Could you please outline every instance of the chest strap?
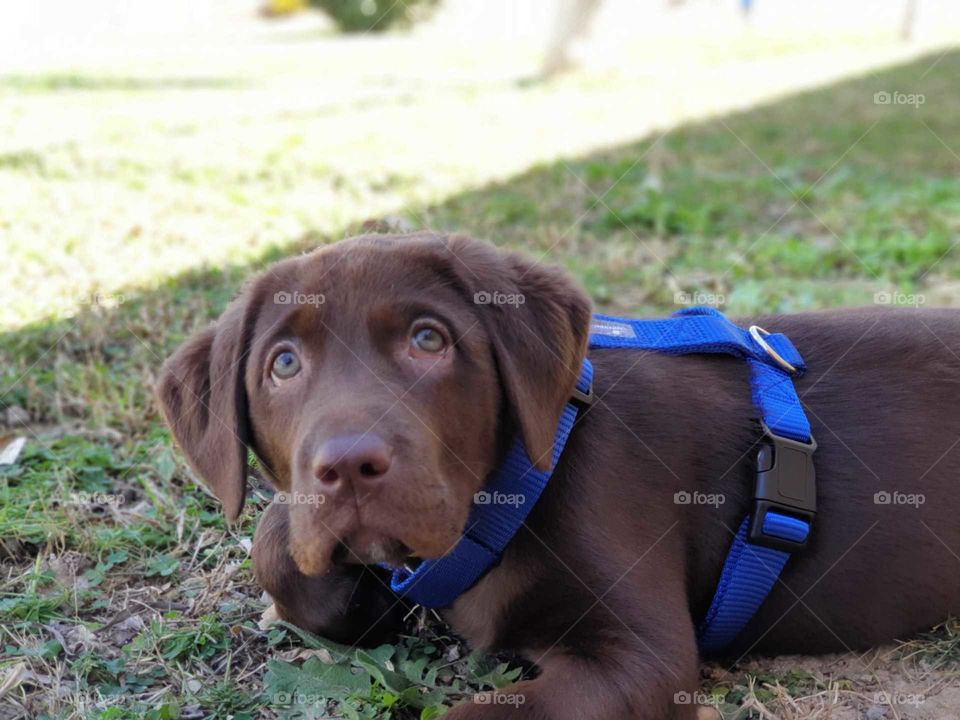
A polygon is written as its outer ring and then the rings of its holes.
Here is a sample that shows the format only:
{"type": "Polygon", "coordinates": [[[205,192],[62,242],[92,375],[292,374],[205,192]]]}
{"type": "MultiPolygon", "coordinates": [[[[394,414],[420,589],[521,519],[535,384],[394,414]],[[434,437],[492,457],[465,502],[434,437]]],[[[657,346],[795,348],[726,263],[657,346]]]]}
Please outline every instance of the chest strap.
{"type": "MultiPolygon", "coordinates": [[[[713,308],[687,308],[663,320],[633,320],[598,314],[594,316],[589,343],[590,349],[619,348],[643,349],[673,355],[715,353],[742,357],[749,367],[751,394],[763,432],[756,460],[756,478],[750,515],[741,523],[729,551],[710,607],[698,629],[698,640],[702,653],[717,653],[727,646],[751,619],[776,582],[791,553],[806,546],[816,511],[816,488],[812,456],[816,446],[792,380],[806,370],[803,358],[783,334],[770,334],[757,327],[741,329],[713,308]]],[[[565,406],[555,438],[550,471],[535,469],[519,437],[483,490],[477,494],[462,538],[446,557],[420,562],[416,567],[394,569],[391,584],[393,591],[426,607],[448,607],[498,561],[504,549],[522,526],[548,482],[582,406],[592,401],[593,366],[585,359],[572,400],[565,406]]]]}

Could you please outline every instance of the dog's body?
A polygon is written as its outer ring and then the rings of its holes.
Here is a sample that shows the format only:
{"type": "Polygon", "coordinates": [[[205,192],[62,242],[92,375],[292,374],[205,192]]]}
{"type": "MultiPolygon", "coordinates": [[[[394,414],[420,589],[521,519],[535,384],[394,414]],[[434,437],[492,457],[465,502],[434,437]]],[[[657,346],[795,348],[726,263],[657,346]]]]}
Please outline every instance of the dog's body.
{"type": "MultiPolygon", "coordinates": [[[[399,623],[401,605],[389,594],[382,571],[343,561],[399,560],[395,553],[436,557],[457,540],[471,498],[518,432],[537,461],[569,393],[586,346],[590,306],[563,275],[466,240],[420,236],[405,241],[360,239],[282,265],[274,278],[263,276],[215,329],[174,356],[161,383],[160,398],[181,447],[235,515],[243,488],[224,474],[241,470],[195,457],[218,431],[194,418],[199,409],[182,387],[214,409],[219,392],[241,443],[255,449],[281,490],[327,493],[314,507],[272,504],[261,520],[254,546],[255,571],[283,618],[349,642],[379,639],[399,623]],[[276,325],[297,336],[305,374],[281,402],[287,379],[264,390],[259,333],[272,334],[276,325]],[[425,313],[442,317],[452,339],[441,353],[398,355],[388,330],[425,313]],[[334,313],[330,306],[281,315],[251,306],[280,291],[345,294],[334,313]],[[250,354],[242,393],[216,383],[228,364],[217,356],[217,343],[250,354]],[[356,468],[320,461],[330,437],[347,432],[354,446],[336,445],[346,457],[359,442],[365,448],[356,468]],[[471,293],[500,289],[525,295],[523,309],[473,305],[471,293]],[[374,286],[395,309],[418,297],[424,305],[397,323],[381,304],[357,297],[374,286]],[[217,340],[233,321],[233,342],[217,340]],[[310,331],[324,335],[323,345],[311,346],[310,331]],[[367,433],[387,440],[366,448],[367,433]]],[[[732,536],[750,508],[758,427],[744,362],[727,356],[670,356],[632,350],[591,350],[596,401],[579,419],[544,494],[498,564],[445,613],[454,628],[476,646],[517,650],[541,666],[541,675],[501,692],[524,695],[523,705],[470,704],[454,708],[451,718],[693,718],[695,707],[674,702],[674,693],[696,688],[698,659],[694,628],[710,604],[732,536]],[[722,497],[715,504],[677,504],[677,492],[722,497]]],[[[960,611],[960,498],[954,461],[960,437],[960,325],[953,310],[853,310],[749,320],[790,337],[811,368],[795,382],[817,441],[818,510],[810,545],[791,559],[783,576],[730,652],[810,653],[862,648],[924,629],[960,611]],[[877,502],[876,493],[888,493],[892,503],[877,502]]]]}

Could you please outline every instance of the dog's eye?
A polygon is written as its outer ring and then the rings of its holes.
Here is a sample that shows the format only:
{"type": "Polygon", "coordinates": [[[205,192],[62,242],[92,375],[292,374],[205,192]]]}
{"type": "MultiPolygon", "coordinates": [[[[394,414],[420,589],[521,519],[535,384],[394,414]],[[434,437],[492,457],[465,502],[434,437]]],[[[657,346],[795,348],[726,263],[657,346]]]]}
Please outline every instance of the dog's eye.
{"type": "Polygon", "coordinates": [[[282,379],[287,379],[296,375],[299,371],[301,366],[298,357],[292,351],[283,351],[276,356],[273,362],[272,369],[272,373],[275,378],[282,379]]]}
{"type": "Polygon", "coordinates": [[[411,338],[411,342],[415,348],[425,353],[436,354],[442,353],[446,348],[446,341],[443,335],[437,329],[430,327],[422,327],[414,332],[411,338]]]}

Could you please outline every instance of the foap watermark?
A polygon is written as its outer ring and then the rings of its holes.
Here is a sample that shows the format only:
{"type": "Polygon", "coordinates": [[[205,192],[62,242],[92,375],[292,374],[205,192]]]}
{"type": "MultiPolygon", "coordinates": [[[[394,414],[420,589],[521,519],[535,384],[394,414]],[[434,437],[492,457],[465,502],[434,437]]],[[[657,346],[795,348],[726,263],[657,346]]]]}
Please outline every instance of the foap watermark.
{"type": "Polygon", "coordinates": [[[717,508],[725,503],[725,496],[721,493],[704,493],[697,491],[692,492],[684,491],[679,491],[674,494],[674,503],[678,505],[707,505],[717,508]]]}
{"type": "Polygon", "coordinates": [[[719,307],[724,305],[726,301],[724,293],[711,293],[699,291],[688,292],[684,291],[679,291],[674,293],[674,304],[684,306],[700,306],[719,307]]]}
{"type": "Polygon", "coordinates": [[[124,295],[119,293],[90,293],[86,294],[81,294],[74,297],[75,303],[79,305],[87,305],[108,308],[116,307],[124,303],[126,299],[124,295]]]}
{"type": "Polygon", "coordinates": [[[485,692],[487,693],[475,693],[472,700],[474,704],[487,705],[501,705],[519,707],[525,703],[525,695],[517,693],[485,692]]]}
{"type": "Polygon", "coordinates": [[[925,103],[925,95],[921,93],[906,93],[899,91],[880,91],[873,93],[874,104],[879,105],[910,105],[916,108],[925,103]]]}
{"type": "Polygon", "coordinates": [[[889,692],[882,691],[874,694],[874,704],[878,705],[899,706],[912,706],[916,707],[924,704],[926,699],[924,694],[920,693],[889,692]]]}
{"type": "Polygon", "coordinates": [[[318,506],[325,504],[325,495],[321,493],[282,492],[277,492],[274,497],[274,502],[281,505],[307,505],[318,506]]]}
{"type": "MultiPolygon", "coordinates": [[[[72,690],[68,693],[65,691],[58,696],[63,700],[69,700],[70,705],[77,710],[103,707],[104,697],[99,693],[86,690],[72,690]]],[[[87,713],[83,713],[81,716],[87,715],[87,713]]]]}
{"type": "Polygon", "coordinates": [[[117,293],[94,292],[82,293],[68,293],[61,295],[37,295],[33,300],[42,311],[58,314],[72,313],[80,310],[85,311],[99,309],[113,309],[125,303],[127,299],[125,295],[117,293]]]}
{"type": "Polygon", "coordinates": [[[475,493],[473,500],[474,504],[481,505],[508,505],[518,507],[526,502],[524,493],[505,493],[497,491],[491,492],[483,490],[475,493]]]}
{"type": "Polygon", "coordinates": [[[885,305],[915,307],[919,307],[925,304],[926,300],[924,294],[906,293],[898,291],[880,291],[874,294],[874,303],[880,305],[885,305]]]}
{"type": "Polygon", "coordinates": [[[518,307],[525,303],[525,296],[520,293],[506,293],[494,290],[494,291],[481,290],[474,293],[474,303],[480,305],[508,305],[518,307]]]}
{"type": "Polygon", "coordinates": [[[271,704],[278,706],[325,706],[329,698],[320,694],[310,693],[305,693],[298,690],[288,692],[282,691],[276,692],[271,695],[271,704]]]}
{"type": "Polygon", "coordinates": [[[925,503],[926,499],[924,494],[916,493],[905,493],[897,491],[879,491],[873,495],[875,505],[895,505],[899,506],[903,505],[918,508],[925,503]]]}
{"type": "Polygon", "coordinates": [[[685,691],[680,691],[675,693],[673,699],[675,704],[680,705],[702,705],[717,706],[720,702],[716,696],[698,691],[692,693],[685,691]]]}
{"type": "Polygon", "coordinates": [[[325,296],[321,293],[305,293],[298,291],[279,291],[274,294],[273,300],[276,305],[310,305],[317,307],[325,303],[325,296]]]}
{"type": "Polygon", "coordinates": [[[126,497],[121,493],[82,492],[71,492],[69,499],[70,505],[83,506],[108,506],[106,505],[118,506],[123,505],[126,501],[126,497]]]}

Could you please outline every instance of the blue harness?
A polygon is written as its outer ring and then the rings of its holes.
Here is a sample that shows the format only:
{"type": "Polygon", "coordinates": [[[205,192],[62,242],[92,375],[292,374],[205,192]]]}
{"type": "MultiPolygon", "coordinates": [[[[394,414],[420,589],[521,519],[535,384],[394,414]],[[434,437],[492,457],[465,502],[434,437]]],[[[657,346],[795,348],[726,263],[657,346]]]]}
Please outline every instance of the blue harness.
{"type": "MultiPolygon", "coordinates": [[[[698,631],[699,648],[706,654],[719,653],[740,633],[772,589],[792,552],[805,547],[816,511],[816,488],[812,455],[816,446],[792,380],[806,370],[803,358],[783,334],[770,334],[755,325],[746,331],[730,322],[722,313],[710,308],[694,307],[662,320],[633,320],[597,314],[593,317],[589,345],[590,349],[623,348],[651,350],[667,354],[718,353],[744,358],[749,368],[752,401],[760,417],[763,434],[758,454],[752,512],[740,525],[727,556],[715,595],[698,631]]],[[[477,494],[463,535],[451,553],[439,559],[422,561],[414,568],[394,569],[391,584],[393,591],[422,606],[441,608],[449,606],[499,560],[507,545],[524,523],[547,484],[581,408],[592,401],[593,368],[589,360],[584,360],[574,395],[564,409],[556,433],[550,471],[535,469],[520,438],[515,440],[504,461],[482,491],[477,494]]]]}

